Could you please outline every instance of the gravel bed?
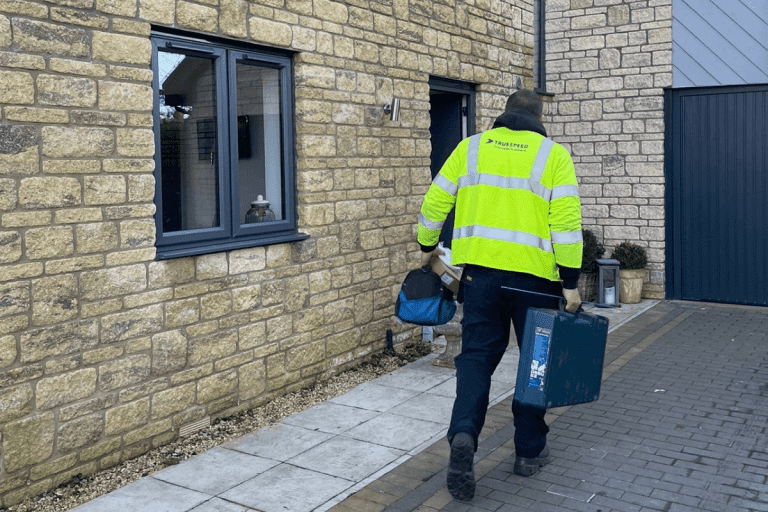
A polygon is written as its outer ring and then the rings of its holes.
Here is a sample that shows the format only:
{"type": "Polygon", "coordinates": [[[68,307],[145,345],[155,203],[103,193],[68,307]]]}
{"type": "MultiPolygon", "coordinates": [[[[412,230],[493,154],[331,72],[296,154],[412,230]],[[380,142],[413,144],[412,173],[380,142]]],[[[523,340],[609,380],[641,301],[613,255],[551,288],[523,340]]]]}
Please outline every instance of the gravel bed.
{"type": "Polygon", "coordinates": [[[198,455],[209,449],[264,427],[330,399],[348,392],[360,384],[375,379],[424,356],[441,347],[432,344],[414,343],[403,347],[400,351],[386,350],[372,356],[367,360],[352,368],[315,385],[277,398],[261,406],[230,417],[215,420],[210,426],[191,435],[150,451],[138,457],[87,477],[77,477],[55,489],[8,508],[0,508],[0,512],[65,512],[103,495],[107,494],[141,478],[198,455]]]}

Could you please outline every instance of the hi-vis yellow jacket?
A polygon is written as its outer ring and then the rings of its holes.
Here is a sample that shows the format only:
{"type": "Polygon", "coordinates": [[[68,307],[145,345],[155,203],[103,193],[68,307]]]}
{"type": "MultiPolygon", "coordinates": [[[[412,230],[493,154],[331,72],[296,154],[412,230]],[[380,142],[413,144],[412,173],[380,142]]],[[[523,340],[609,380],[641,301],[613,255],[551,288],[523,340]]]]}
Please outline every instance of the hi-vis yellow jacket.
{"type": "Polygon", "coordinates": [[[500,127],[464,139],[452,153],[434,180],[425,196],[418,225],[418,243],[428,247],[437,245],[442,225],[455,203],[456,209],[451,251],[453,265],[472,264],[504,270],[528,273],[553,281],[559,281],[558,265],[574,270],[581,267],[582,251],[581,213],[578,187],[572,160],[565,148],[540,134],[532,131],[516,130],[500,127]]]}

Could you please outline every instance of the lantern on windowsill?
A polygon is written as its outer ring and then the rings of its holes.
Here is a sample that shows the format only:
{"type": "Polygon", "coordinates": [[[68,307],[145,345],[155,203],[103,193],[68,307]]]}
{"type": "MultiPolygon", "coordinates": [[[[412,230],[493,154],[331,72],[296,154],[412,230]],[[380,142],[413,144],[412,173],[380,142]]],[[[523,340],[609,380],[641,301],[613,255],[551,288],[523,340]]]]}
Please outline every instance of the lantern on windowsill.
{"type": "Polygon", "coordinates": [[[598,268],[598,305],[610,307],[620,307],[619,301],[620,285],[619,275],[620,263],[618,260],[610,259],[597,259],[596,261],[598,268]]]}
{"type": "Polygon", "coordinates": [[[273,221],[275,220],[275,213],[269,208],[270,202],[264,199],[262,195],[258,195],[256,200],[251,202],[251,208],[246,212],[245,223],[249,224],[252,223],[259,223],[273,221]]]}

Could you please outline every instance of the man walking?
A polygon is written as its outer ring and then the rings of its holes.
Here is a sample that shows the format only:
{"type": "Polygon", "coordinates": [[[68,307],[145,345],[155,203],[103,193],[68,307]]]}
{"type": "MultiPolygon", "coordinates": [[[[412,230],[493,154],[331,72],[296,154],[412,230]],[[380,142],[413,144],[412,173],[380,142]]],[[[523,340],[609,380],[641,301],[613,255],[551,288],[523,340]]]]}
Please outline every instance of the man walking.
{"type": "MultiPolygon", "coordinates": [[[[418,241],[422,249],[421,262],[427,264],[437,246],[441,228],[450,210],[455,206],[455,220],[452,242],[452,265],[464,266],[458,300],[464,303],[462,326],[462,352],[455,360],[457,372],[457,390],[448,435],[451,451],[447,482],[449,490],[455,499],[472,500],[475,490],[473,459],[488,407],[491,378],[508,345],[511,319],[520,348],[528,307],[557,308],[556,302],[526,293],[511,295],[503,292],[502,286],[542,293],[565,296],[567,311],[575,312],[581,304],[577,286],[582,255],[581,213],[577,182],[571,157],[565,148],[549,139],[541,121],[543,105],[538,95],[531,91],[520,90],[509,97],[505,111],[496,121],[492,129],[463,140],[444,164],[425,196],[418,225],[418,241]]],[[[525,476],[533,475],[550,459],[545,437],[549,430],[544,420],[545,409],[513,401],[516,458],[513,472],[525,476]]]]}

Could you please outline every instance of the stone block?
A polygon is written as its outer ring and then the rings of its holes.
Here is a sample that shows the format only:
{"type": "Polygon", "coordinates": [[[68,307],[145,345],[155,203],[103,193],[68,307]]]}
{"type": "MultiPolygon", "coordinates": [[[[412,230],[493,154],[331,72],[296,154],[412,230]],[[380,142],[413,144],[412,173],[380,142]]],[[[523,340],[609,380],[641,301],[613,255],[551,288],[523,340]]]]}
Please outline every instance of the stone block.
{"type": "Polygon", "coordinates": [[[38,102],[44,105],[78,107],[90,107],[95,105],[97,97],[96,86],[94,81],[90,79],[56,75],[39,75],[36,80],[37,84],[38,102]]]}
{"type": "Polygon", "coordinates": [[[232,307],[234,311],[239,312],[247,311],[256,309],[260,304],[260,285],[254,285],[246,287],[232,290],[232,307]]]}
{"type": "Polygon", "coordinates": [[[95,174],[101,172],[101,162],[98,160],[47,160],[43,162],[43,172],[47,174],[95,174]]]}
{"type": "Polygon", "coordinates": [[[292,42],[293,37],[291,25],[257,17],[251,17],[249,21],[249,30],[252,40],[260,42],[285,47],[290,46],[292,42]]]}
{"type": "Polygon", "coordinates": [[[203,320],[207,320],[224,316],[228,314],[232,311],[232,300],[231,293],[227,291],[223,292],[209,294],[201,297],[201,316],[203,320]]]}
{"type": "Polygon", "coordinates": [[[128,198],[129,202],[150,202],[154,199],[155,193],[155,178],[151,175],[138,175],[136,176],[128,176],[128,198]]]}
{"type": "Polygon", "coordinates": [[[151,247],[154,245],[156,236],[156,227],[153,220],[149,219],[145,220],[131,220],[120,222],[120,229],[121,247],[128,248],[134,248],[151,247]]]}
{"type": "Polygon", "coordinates": [[[249,350],[265,344],[267,340],[266,335],[266,325],[263,321],[256,323],[251,323],[240,328],[238,332],[238,351],[249,350]]]}
{"type": "Polygon", "coordinates": [[[207,362],[214,361],[230,355],[236,351],[238,338],[237,331],[233,329],[232,330],[221,332],[195,339],[189,340],[188,362],[190,366],[197,366],[207,362]]]}
{"type": "Polygon", "coordinates": [[[140,427],[149,422],[150,398],[144,398],[134,402],[107,410],[104,415],[105,417],[105,435],[110,436],[120,434],[140,427]]]}
{"type": "Polygon", "coordinates": [[[115,342],[152,334],[156,333],[162,329],[163,325],[163,305],[157,304],[143,308],[114,314],[105,316],[101,318],[102,332],[102,342],[107,343],[115,342]]]}
{"type": "Polygon", "coordinates": [[[30,294],[28,282],[12,282],[0,286],[0,317],[28,313],[30,308],[30,294]]]}
{"type": "Polygon", "coordinates": [[[25,363],[38,361],[50,356],[58,356],[81,351],[95,347],[99,343],[98,332],[98,326],[96,320],[84,320],[75,322],[37,329],[23,333],[20,339],[21,361],[25,363]]]}
{"type": "Polygon", "coordinates": [[[247,27],[246,20],[247,18],[248,4],[245,0],[221,0],[220,5],[220,18],[219,23],[222,33],[229,36],[241,38],[247,37],[247,27]]]}
{"type": "Polygon", "coordinates": [[[134,17],[136,14],[136,0],[97,0],[96,5],[98,11],[111,14],[128,17],[134,17]]]}
{"type": "Polygon", "coordinates": [[[92,12],[85,12],[73,9],[58,7],[52,7],[50,11],[50,20],[64,24],[68,24],[91,28],[106,29],[109,27],[109,18],[92,12]]]}
{"type": "Polygon", "coordinates": [[[36,228],[28,230],[25,236],[25,247],[27,257],[32,260],[41,259],[46,259],[62,257],[72,254],[74,251],[74,242],[73,231],[71,227],[68,226],[64,227],[58,227],[36,228]]]}
{"type": "Polygon", "coordinates": [[[38,178],[25,178],[21,180],[19,188],[19,206],[28,209],[41,209],[74,206],[81,204],[81,191],[80,182],[75,178],[42,177],[38,178]]]}
{"type": "MultiPolygon", "coordinates": [[[[0,232],[0,263],[11,263],[19,260],[22,254],[21,235],[17,232],[0,232]]],[[[6,278],[12,278],[10,273],[6,274],[6,278]]],[[[4,271],[8,272],[8,267],[4,271]]]]}
{"type": "Polygon", "coordinates": [[[37,409],[47,409],[65,404],[86,398],[95,392],[97,373],[95,369],[88,368],[48,378],[42,379],[37,383],[36,390],[36,405],[37,409]]]}
{"type": "Polygon", "coordinates": [[[232,369],[227,371],[209,376],[199,380],[197,387],[197,403],[202,404],[207,403],[233,392],[237,389],[238,381],[237,370],[232,369]]]}
{"type": "Polygon", "coordinates": [[[216,33],[218,30],[218,13],[216,9],[209,7],[184,1],[178,1],[176,9],[176,21],[179,26],[190,29],[211,33],[216,33]]]}
{"type": "Polygon", "coordinates": [[[188,283],[194,280],[195,274],[194,258],[180,258],[177,259],[154,262],[149,265],[149,284],[150,288],[160,288],[188,283]]]}
{"type": "Polygon", "coordinates": [[[262,270],[266,267],[266,249],[263,247],[254,247],[256,248],[242,249],[229,252],[229,274],[234,275],[247,272],[252,272],[262,270]]]}
{"type": "Polygon", "coordinates": [[[34,325],[46,325],[63,322],[72,319],[77,315],[78,305],[78,289],[75,275],[61,275],[39,279],[32,281],[32,310],[33,314],[32,318],[34,325]]]}
{"type": "Polygon", "coordinates": [[[146,355],[136,355],[117,360],[108,362],[99,366],[99,389],[102,391],[110,391],[143,381],[150,376],[150,357],[146,355]]]}
{"type": "Polygon", "coordinates": [[[198,321],[200,316],[200,307],[198,298],[188,299],[165,303],[166,317],[166,325],[169,327],[177,327],[194,323],[198,321]]]}
{"type": "Polygon", "coordinates": [[[17,192],[16,181],[12,179],[8,179],[0,178],[0,210],[12,210],[16,207],[17,201],[17,192]]]}
{"type": "Polygon", "coordinates": [[[143,65],[149,65],[151,58],[151,43],[149,38],[101,32],[94,32],[92,41],[93,49],[92,55],[94,60],[101,61],[143,65]]]}
{"type": "Polygon", "coordinates": [[[606,26],[606,14],[594,14],[592,15],[588,15],[578,16],[571,18],[570,30],[588,30],[606,26]]]}
{"type": "MultiPolygon", "coordinates": [[[[33,409],[33,390],[31,384],[24,384],[13,387],[0,389],[0,424],[22,417],[30,413],[33,409]]],[[[0,339],[0,351],[4,340],[0,339]]],[[[14,352],[15,350],[15,339],[14,341],[14,352]]]]}
{"type": "Polygon", "coordinates": [[[196,257],[195,260],[196,276],[198,280],[214,279],[224,277],[228,275],[228,270],[227,253],[215,253],[196,257]]]}
{"type": "Polygon", "coordinates": [[[54,415],[49,412],[9,423],[3,426],[3,435],[4,469],[10,473],[29,465],[33,465],[44,461],[50,457],[53,451],[54,433],[54,415]]]}
{"type": "Polygon", "coordinates": [[[58,450],[64,453],[86,446],[94,445],[102,435],[104,430],[103,419],[101,413],[93,413],[60,425],[57,432],[57,446],[58,450]]]}
{"type": "Polygon", "coordinates": [[[319,362],[324,360],[326,356],[325,340],[322,340],[289,350],[286,355],[286,368],[290,371],[296,370],[319,362]]]}
{"type": "Polygon", "coordinates": [[[151,87],[144,85],[122,82],[113,82],[101,81],[98,86],[99,94],[99,108],[105,110],[117,110],[121,111],[130,110],[146,111],[152,109],[153,101],[153,96],[151,87]]]}
{"type": "Polygon", "coordinates": [[[118,240],[118,232],[116,224],[109,222],[97,223],[79,224],[76,228],[76,244],[77,252],[83,254],[109,251],[117,248],[118,240]]]}
{"type": "Polygon", "coordinates": [[[632,226],[604,226],[604,240],[626,240],[631,241],[639,239],[639,228],[632,226]]]}
{"type": "Polygon", "coordinates": [[[2,216],[2,223],[3,227],[15,228],[20,227],[45,226],[51,223],[51,211],[33,211],[31,212],[15,212],[7,213],[2,216]]]}
{"type": "Polygon", "coordinates": [[[81,158],[110,156],[115,149],[114,134],[109,128],[44,126],[42,130],[42,143],[43,155],[55,158],[81,158]]]}
{"type": "Polygon", "coordinates": [[[152,373],[158,375],[174,372],[182,369],[186,366],[187,360],[187,340],[180,330],[176,330],[163,333],[157,334],[152,337],[152,373]]]}
{"type": "Polygon", "coordinates": [[[142,291],[147,288],[146,267],[140,264],[128,266],[85,272],[80,276],[81,296],[82,300],[96,300],[119,295],[131,294],[142,291]]]}
{"type": "MultiPolygon", "coordinates": [[[[11,335],[8,335],[0,337],[0,368],[8,367],[14,363],[18,354],[15,337],[11,335]]],[[[1,419],[0,423],[2,423],[1,419]]]]}
{"type": "Polygon", "coordinates": [[[60,25],[18,18],[12,19],[14,43],[20,50],[38,54],[51,54],[72,57],[88,57],[90,46],[88,36],[85,30],[64,27],[60,25]]]}
{"type": "Polygon", "coordinates": [[[613,5],[608,7],[607,13],[608,17],[608,24],[614,26],[627,25],[630,21],[630,5],[613,5]]]}
{"type": "Polygon", "coordinates": [[[0,102],[7,104],[30,104],[34,103],[34,85],[32,77],[29,73],[22,72],[0,71],[0,102]]]}
{"type": "Polygon", "coordinates": [[[193,381],[181,386],[158,392],[152,398],[152,420],[156,420],[162,418],[170,416],[186,409],[195,403],[196,399],[196,385],[193,381]]]}
{"type": "Polygon", "coordinates": [[[154,135],[152,130],[141,128],[137,129],[129,128],[126,128],[117,130],[117,151],[119,155],[130,157],[152,157],[155,151],[154,144],[154,135]]]}
{"type": "Polygon", "coordinates": [[[266,389],[266,373],[263,361],[257,361],[251,363],[245,364],[239,367],[238,371],[239,377],[239,398],[242,400],[248,400],[256,397],[263,393],[266,389]]]}

